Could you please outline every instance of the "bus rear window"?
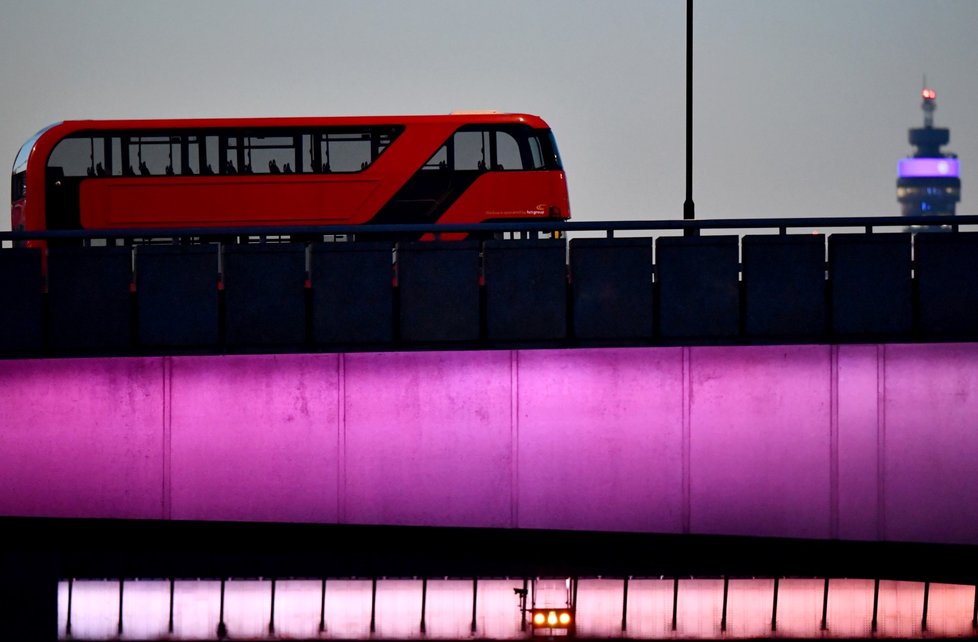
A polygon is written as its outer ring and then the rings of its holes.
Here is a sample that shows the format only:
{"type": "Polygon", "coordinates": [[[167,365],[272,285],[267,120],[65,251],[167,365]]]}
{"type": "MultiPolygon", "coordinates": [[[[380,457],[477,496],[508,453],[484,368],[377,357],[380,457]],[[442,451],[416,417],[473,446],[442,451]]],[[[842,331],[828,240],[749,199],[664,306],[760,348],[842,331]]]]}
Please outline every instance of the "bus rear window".
{"type": "Polygon", "coordinates": [[[12,176],[11,191],[11,198],[12,202],[18,201],[26,196],[26,172],[22,171],[12,176]]]}
{"type": "Polygon", "coordinates": [[[30,154],[35,144],[41,136],[48,130],[62,123],[58,122],[50,125],[42,129],[24,143],[19,150],[14,162],[12,174],[17,174],[25,171],[30,154]]]}

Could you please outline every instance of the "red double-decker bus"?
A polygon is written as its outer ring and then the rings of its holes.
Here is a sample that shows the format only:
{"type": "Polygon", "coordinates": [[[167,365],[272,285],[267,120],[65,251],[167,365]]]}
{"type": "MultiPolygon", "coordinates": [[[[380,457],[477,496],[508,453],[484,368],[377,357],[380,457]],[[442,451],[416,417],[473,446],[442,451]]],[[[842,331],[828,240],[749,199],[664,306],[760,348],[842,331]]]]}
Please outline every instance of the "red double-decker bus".
{"type": "Polygon", "coordinates": [[[25,143],[15,159],[12,182],[12,231],[393,224],[562,220],[570,217],[566,179],[552,132],[541,118],[528,114],[458,113],[426,116],[64,121],[45,128],[25,143]]]}

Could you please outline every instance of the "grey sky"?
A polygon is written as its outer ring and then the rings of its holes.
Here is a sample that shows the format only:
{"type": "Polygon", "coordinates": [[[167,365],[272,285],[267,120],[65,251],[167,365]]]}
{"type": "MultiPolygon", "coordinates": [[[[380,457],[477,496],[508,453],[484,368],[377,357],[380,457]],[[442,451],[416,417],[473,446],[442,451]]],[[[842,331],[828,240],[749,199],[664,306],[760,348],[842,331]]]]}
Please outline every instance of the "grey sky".
{"type": "MultiPolygon", "coordinates": [[[[574,220],[681,218],[685,189],[685,0],[519,1],[398,0],[268,1],[0,0],[1,86],[0,148],[7,154],[8,170],[20,145],[41,127],[57,120],[118,117],[277,116],[444,113],[472,108],[527,112],[543,116],[554,129],[567,171],[574,220]]],[[[951,144],[963,164],[961,214],[978,214],[978,4],[977,0],[695,0],[694,196],[697,218],[801,216],[898,215],[894,176],[898,159],[910,153],[906,129],[921,124],[920,93],[923,74],[938,93],[937,125],[951,127],[951,144]]],[[[3,180],[0,195],[9,203],[9,180],[3,180]]],[[[0,231],[9,229],[9,214],[0,218],[0,231]]]]}

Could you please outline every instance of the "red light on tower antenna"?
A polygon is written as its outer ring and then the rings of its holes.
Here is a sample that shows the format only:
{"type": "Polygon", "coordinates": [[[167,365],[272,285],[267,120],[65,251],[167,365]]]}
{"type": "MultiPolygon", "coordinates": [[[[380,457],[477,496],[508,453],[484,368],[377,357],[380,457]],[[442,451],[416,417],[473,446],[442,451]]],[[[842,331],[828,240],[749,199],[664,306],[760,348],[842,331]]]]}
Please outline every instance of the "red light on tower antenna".
{"type": "Polygon", "coordinates": [[[922,91],[922,95],[923,99],[931,101],[936,100],[936,91],[932,89],[928,88],[924,88],[922,91]]]}

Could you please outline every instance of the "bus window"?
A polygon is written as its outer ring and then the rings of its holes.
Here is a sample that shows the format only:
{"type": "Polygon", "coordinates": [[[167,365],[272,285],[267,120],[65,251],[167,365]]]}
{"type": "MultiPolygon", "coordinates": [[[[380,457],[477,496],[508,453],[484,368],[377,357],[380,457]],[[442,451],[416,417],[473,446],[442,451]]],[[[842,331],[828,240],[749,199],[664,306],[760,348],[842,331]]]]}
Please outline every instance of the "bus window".
{"type": "Polygon", "coordinates": [[[295,139],[291,136],[250,136],[245,139],[247,154],[247,162],[254,173],[263,174],[270,174],[293,173],[296,160],[295,139]]]}
{"type": "Polygon", "coordinates": [[[448,145],[446,144],[441,147],[424,165],[422,169],[425,170],[444,170],[448,168],[448,145]]]}
{"type": "Polygon", "coordinates": [[[14,202],[26,196],[26,172],[22,171],[13,175],[11,187],[11,201],[14,202]]]}
{"type": "Polygon", "coordinates": [[[424,169],[450,169],[458,171],[485,170],[502,171],[544,169],[546,165],[545,157],[540,139],[534,131],[528,128],[506,128],[466,126],[455,133],[449,141],[425,163],[424,169]]]}
{"type": "Polygon", "coordinates": [[[247,163],[245,149],[239,136],[229,136],[222,138],[223,148],[221,163],[221,174],[229,175],[250,173],[247,163]]]}
{"type": "Polygon", "coordinates": [[[92,145],[92,138],[66,138],[55,147],[48,159],[48,167],[60,167],[62,172],[68,176],[91,176],[95,174],[95,163],[90,160],[93,154],[89,154],[89,149],[92,145]]]}
{"type": "Polygon", "coordinates": [[[496,170],[514,170],[531,169],[523,165],[518,142],[511,134],[505,131],[495,131],[496,142],[496,157],[492,168],[496,170]]]}
{"type": "Polygon", "coordinates": [[[318,136],[309,133],[301,135],[300,148],[300,156],[297,160],[298,165],[297,171],[308,173],[316,173],[321,167],[321,162],[318,161],[317,153],[319,150],[318,136]]]}
{"type": "Polygon", "coordinates": [[[460,131],[453,136],[455,156],[454,170],[485,170],[489,165],[489,139],[490,133],[485,131],[460,131]]]}
{"type": "Polygon", "coordinates": [[[220,158],[219,150],[220,148],[218,136],[214,135],[202,136],[204,143],[199,150],[199,159],[198,163],[201,169],[200,173],[203,175],[213,175],[221,173],[219,160],[220,158]]]}
{"type": "Polygon", "coordinates": [[[528,140],[530,156],[530,165],[529,169],[543,169],[545,165],[543,152],[541,148],[541,144],[540,139],[536,136],[530,136],[528,140]]]}
{"type": "Polygon", "coordinates": [[[173,172],[173,154],[174,150],[169,136],[134,136],[129,139],[128,152],[128,166],[123,168],[126,175],[161,176],[173,172]]]}
{"type": "Polygon", "coordinates": [[[393,128],[386,130],[373,130],[373,140],[372,159],[376,160],[382,152],[386,150],[387,148],[399,134],[399,130],[393,128]]]}
{"type": "Polygon", "coordinates": [[[321,155],[323,164],[332,172],[357,172],[365,169],[372,162],[370,133],[361,132],[327,132],[323,137],[321,145],[321,155]]]}
{"type": "MultiPolygon", "coordinates": [[[[199,146],[200,136],[196,135],[186,135],[184,136],[175,136],[171,138],[172,143],[179,146],[179,163],[173,167],[175,174],[186,175],[194,175],[200,173],[200,155],[199,146]]],[[[175,157],[175,163],[178,161],[175,157]]]]}
{"type": "Polygon", "coordinates": [[[115,176],[121,176],[123,172],[122,156],[123,142],[117,135],[113,137],[103,139],[103,145],[105,140],[109,142],[109,154],[104,164],[108,175],[115,176]]]}
{"type": "Polygon", "coordinates": [[[106,175],[103,138],[86,137],[66,138],[58,143],[50,155],[48,162],[48,167],[59,167],[65,177],[75,177],[96,176],[98,171],[102,175],[106,175]]]}

